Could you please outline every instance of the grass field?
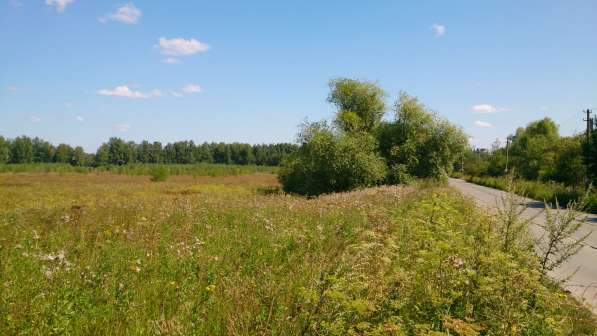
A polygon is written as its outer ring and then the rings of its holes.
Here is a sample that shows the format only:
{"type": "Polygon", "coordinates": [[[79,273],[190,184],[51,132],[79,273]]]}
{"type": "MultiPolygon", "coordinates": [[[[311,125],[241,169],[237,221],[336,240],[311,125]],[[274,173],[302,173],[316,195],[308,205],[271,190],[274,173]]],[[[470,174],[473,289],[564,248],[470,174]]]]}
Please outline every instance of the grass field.
{"type": "Polygon", "coordinates": [[[69,164],[51,163],[35,163],[33,164],[0,164],[0,173],[31,173],[35,172],[40,173],[102,173],[108,172],[113,174],[130,175],[150,175],[153,170],[158,169],[163,169],[170,175],[214,176],[222,176],[246,174],[259,173],[277,173],[278,167],[250,165],[216,164],[209,163],[189,164],[131,164],[120,166],[102,166],[98,167],[80,166],[73,166],[69,164]]]}
{"type": "Polygon", "coordinates": [[[494,227],[498,225],[449,188],[381,187],[308,199],[278,193],[276,176],[264,173],[221,176],[171,176],[166,182],[152,183],[147,175],[29,173],[0,174],[0,335],[10,335],[450,335],[594,335],[596,326],[591,313],[551,284],[540,279],[536,260],[529,252],[501,253],[494,227]]]}

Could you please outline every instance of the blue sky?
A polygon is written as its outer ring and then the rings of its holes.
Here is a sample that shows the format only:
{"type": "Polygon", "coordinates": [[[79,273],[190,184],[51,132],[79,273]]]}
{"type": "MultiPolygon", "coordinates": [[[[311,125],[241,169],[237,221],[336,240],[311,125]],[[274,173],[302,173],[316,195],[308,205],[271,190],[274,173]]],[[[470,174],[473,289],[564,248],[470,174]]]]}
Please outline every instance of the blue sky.
{"type": "Polygon", "coordinates": [[[136,1],[132,2],[73,0],[0,0],[0,134],[11,138],[20,135],[40,136],[54,143],[66,142],[93,151],[112,135],[135,141],[144,139],[168,142],[180,140],[264,143],[293,141],[300,122],[332,117],[333,109],[326,101],[328,80],[335,77],[348,77],[378,81],[388,92],[390,106],[401,89],[420,98],[425,104],[464,129],[476,145],[486,146],[530,121],[548,116],[560,124],[563,135],[583,130],[581,109],[597,106],[597,1],[590,1],[304,1],[136,1]]]}

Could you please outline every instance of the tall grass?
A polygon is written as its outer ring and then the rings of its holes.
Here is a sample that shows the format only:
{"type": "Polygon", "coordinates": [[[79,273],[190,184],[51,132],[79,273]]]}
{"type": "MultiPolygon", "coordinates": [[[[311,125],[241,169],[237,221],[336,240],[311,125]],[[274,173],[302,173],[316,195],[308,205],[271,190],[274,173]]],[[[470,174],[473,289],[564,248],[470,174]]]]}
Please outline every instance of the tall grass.
{"type": "MultiPolygon", "coordinates": [[[[548,182],[532,181],[517,179],[515,185],[515,192],[533,199],[547,202],[555,205],[556,199],[560,204],[565,205],[571,202],[578,201],[581,197],[585,195],[585,191],[581,188],[567,186],[553,182],[548,182]]],[[[490,177],[486,176],[482,177],[465,175],[467,176],[460,176],[469,182],[497,189],[504,190],[508,189],[508,177],[490,177]]],[[[585,210],[590,212],[597,213],[597,193],[594,189],[586,201],[586,206],[585,210]]]]}
{"type": "Polygon", "coordinates": [[[133,164],[121,166],[80,167],[68,164],[50,163],[37,163],[33,164],[0,164],[0,173],[21,173],[44,172],[67,173],[87,173],[108,172],[116,174],[129,175],[151,175],[155,169],[165,170],[169,176],[170,175],[219,176],[236,175],[254,173],[275,173],[279,169],[276,167],[251,165],[238,165],[216,164],[203,163],[197,164],[133,164]]]}
{"type": "Polygon", "coordinates": [[[501,252],[494,221],[456,193],[439,187],[416,188],[382,187],[309,199],[262,191],[276,188],[276,176],[261,174],[194,179],[181,176],[156,184],[143,177],[106,174],[8,174],[0,176],[0,334],[143,335],[591,335],[596,331],[591,312],[550,283],[542,280],[537,259],[531,251],[501,252]]]}

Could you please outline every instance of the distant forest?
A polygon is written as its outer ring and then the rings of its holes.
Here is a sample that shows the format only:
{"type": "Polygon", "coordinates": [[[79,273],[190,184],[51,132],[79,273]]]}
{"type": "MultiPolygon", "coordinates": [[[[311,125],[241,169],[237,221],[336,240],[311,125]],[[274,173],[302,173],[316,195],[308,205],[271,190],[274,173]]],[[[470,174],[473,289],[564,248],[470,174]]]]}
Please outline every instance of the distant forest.
{"type": "Polygon", "coordinates": [[[253,145],[241,143],[210,143],[196,144],[192,141],[180,141],[163,145],[159,142],[144,141],[137,143],[113,137],[101,145],[95,154],[86,153],[82,147],[78,146],[74,148],[67,144],[60,144],[56,146],[38,137],[32,138],[25,136],[9,139],[0,136],[0,164],[53,163],[66,163],[76,166],[91,166],[122,165],[136,163],[174,164],[217,163],[224,164],[280,166],[283,158],[296,150],[298,145],[287,143],[253,145]]]}

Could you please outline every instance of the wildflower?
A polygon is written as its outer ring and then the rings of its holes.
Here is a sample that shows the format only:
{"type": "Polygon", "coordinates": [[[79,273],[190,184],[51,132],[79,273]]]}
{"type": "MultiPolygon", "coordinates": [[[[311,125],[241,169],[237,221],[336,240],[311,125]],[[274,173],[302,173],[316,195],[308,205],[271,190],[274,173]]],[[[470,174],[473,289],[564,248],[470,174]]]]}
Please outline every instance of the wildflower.
{"type": "Polygon", "coordinates": [[[213,284],[208,285],[205,289],[208,292],[212,292],[214,291],[216,286],[213,284]]]}

